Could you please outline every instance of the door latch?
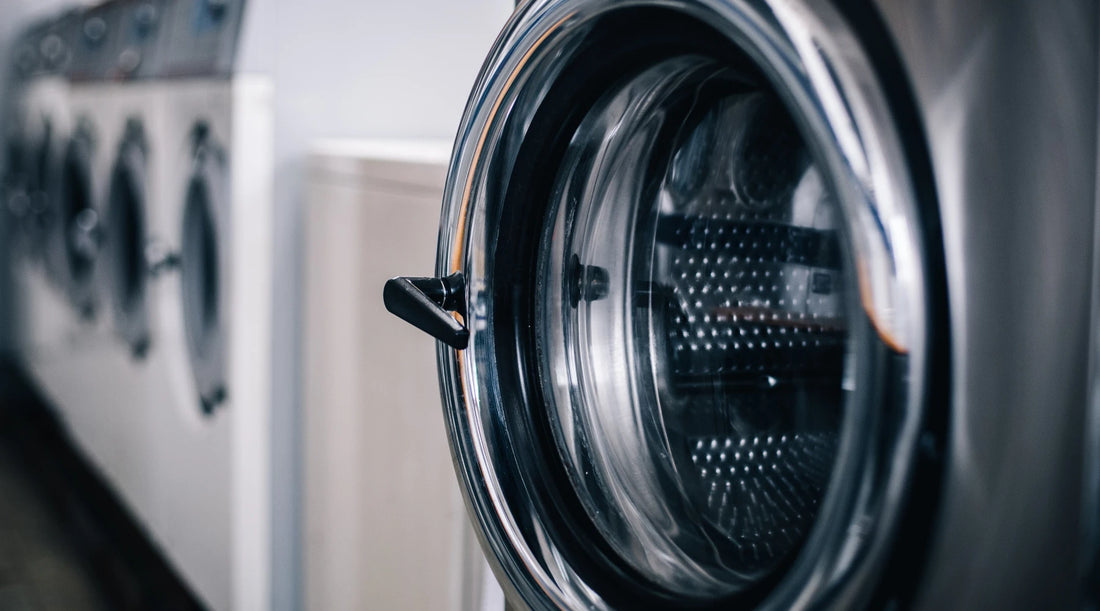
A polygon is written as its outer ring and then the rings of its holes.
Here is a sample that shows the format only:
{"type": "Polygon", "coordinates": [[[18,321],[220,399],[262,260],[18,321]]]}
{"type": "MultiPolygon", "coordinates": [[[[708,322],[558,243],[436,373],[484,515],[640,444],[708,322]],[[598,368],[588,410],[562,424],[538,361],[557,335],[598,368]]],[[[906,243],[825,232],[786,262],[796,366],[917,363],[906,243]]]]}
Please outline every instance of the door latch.
{"type": "Polygon", "coordinates": [[[453,316],[451,312],[457,312],[465,319],[466,315],[465,292],[465,279],[460,271],[445,277],[395,277],[386,282],[383,295],[385,307],[398,317],[456,349],[461,350],[468,346],[469,330],[453,316]]]}

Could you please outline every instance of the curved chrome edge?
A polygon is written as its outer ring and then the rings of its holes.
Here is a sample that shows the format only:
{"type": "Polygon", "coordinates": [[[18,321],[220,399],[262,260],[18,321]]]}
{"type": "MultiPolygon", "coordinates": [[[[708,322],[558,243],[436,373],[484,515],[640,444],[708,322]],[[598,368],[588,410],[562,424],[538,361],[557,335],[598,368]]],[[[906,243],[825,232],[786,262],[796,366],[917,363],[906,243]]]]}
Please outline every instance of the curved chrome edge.
{"type": "MultiPolygon", "coordinates": [[[[810,0],[627,0],[537,0],[521,5],[503,30],[477,80],[459,130],[445,192],[436,273],[468,272],[470,348],[463,352],[439,346],[440,383],[453,458],[478,535],[511,600],[536,608],[605,606],[603,600],[548,551],[541,556],[526,546],[514,513],[532,508],[510,506],[491,456],[492,398],[478,382],[493,375],[476,358],[487,342],[479,285],[487,254],[484,248],[485,228],[477,217],[480,182],[501,135],[501,117],[527,110],[511,107],[539,59],[548,55],[563,35],[605,11],[652,5],[675,9],[706,21],[755,58],[799,116],[830,176],[839,177],[833,185],[853,228],[863,309],[883,346],[907,357],[907,370],[899,373],[907,388],[895,429],[876,430],[883,438],[847,449],[847,469],[837,468],[830,494],[832,514],[820,517],[833,528],[817,528],[798,561],[765,606],[775,608],[818,606],[848,607],[865,600],[871,593],[890,545],[905,496],[924,401],[927,349],[925,266],[915,197],[892,116],[867,56],[839,14],[827,4],[810,0]],[[880,456],[869,446],[881,444],[888,450],[880,456]],[[870,244],[863,231],[881,238],[870,244]]],[[[848,418],[853,427],[872,427],[881,406],[874,403],[848,418]]]]}
{"type": "MultiPolygon", "coordinates": [[[[1083,523],[1080,554],[1081,578],[1084,605],[1093,608],[1100,606],[1100,173],[1096,176],[1093,229],[1092,282],[1090,300],[1089,346],[1087,372],[1089,378],[1085,419],[1084,442],[1084,463],[1082,487],[1082,519],[1083,523]]],[[[1097,159],[1100,159],[1100,134],[1097,139],[1098,146],[1097,159]]]]}

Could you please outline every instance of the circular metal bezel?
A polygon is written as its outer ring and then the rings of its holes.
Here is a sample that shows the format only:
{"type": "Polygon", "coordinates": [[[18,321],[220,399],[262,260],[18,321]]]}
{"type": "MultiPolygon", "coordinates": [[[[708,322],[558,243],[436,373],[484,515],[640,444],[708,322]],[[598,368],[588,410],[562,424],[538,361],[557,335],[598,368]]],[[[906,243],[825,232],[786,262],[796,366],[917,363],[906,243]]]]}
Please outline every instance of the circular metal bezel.
{"type": "Polygon", "coordinates": [[[517,143],[523,142],[545,94],[601,16],[651,7],[680,13],[712,29],[747,56],[765,76],[794,117],[841,207],[856,264],[860,309],[871,332],[854,368],[854,391],[846,405],[842,447],[818,521],[802,550],[783,576],[755,601],[769,608],[854,605],[869,598],[888,553],[905,496],[923,409],[928,337],[926,271],[917,204],[899,135],[869,60],[841,16],[826,3],[783,0],[614,1],[537,0],[521,6],[506,27],[479,76],[461,125],[446,188],[436,271],[440,277],[457,271],[466,274],[469,347],[463,352],[440,345],[438,353],[444,409],[456,468],[481,541],[513,600],[535,608],[601,608],[610,605],[605,591],[574,566],[523,482],[534,475],[523,471],[515,457],[531,450],[517,446],[510,433],[513,411],[501,389],[500,363],[509,357],[495,341],[493,329],[493,273],[500,207],[516,204],[498,196],[513,167],[517,143]]]}

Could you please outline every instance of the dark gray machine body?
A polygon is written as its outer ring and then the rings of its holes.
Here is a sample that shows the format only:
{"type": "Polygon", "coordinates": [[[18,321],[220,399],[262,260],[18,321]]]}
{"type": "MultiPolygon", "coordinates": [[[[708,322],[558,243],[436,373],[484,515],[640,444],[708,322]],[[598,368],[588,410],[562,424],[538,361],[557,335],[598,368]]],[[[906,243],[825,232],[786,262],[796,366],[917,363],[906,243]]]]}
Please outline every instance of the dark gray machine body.
{"type": "Polygon", "coordinates": [[[1097,163],[1098,17],[1096,4],[1091,2],[941,1],[879,3],[914,91],[932,163],[943,231],[951,329],[951,378],[949,434],[942,485],[942,506],[928,558],[920,602],[925,608],[1066,608],[1079,593],[1085,530],[1099,516],[1082,507],[1088,416],[1095,349],[1093,293],[1097,163]]]}

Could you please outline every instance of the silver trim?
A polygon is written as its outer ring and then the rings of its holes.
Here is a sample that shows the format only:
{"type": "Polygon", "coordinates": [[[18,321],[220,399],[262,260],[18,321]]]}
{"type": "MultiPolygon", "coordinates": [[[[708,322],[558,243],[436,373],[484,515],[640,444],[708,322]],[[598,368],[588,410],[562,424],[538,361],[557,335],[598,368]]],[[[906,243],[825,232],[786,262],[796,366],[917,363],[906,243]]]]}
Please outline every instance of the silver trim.
{"type": "Polygon", "coordinates": [[[926,363],[925,264],[917,220],[917,208],[898,136],[869,62],[842,18],[823,2],[783,0],[664,0],[536,0],[520,7],[505,28],[480,75],[461,125],[445,196],[436,273],[441,276],[460,270],[467,274],[470,347],[462,353],[441,345],[438,352],[445,411],[456,467],[480,537],[513,601],[537,608],[607,607],[593,587],[567,565],[540,523],[540,517],[518,492],[508,496],[500,482],[524,476],[492,461],[504,449],[496,445],[507,432],[500,400],[485,294],[491,280],[486,275],[493,221],[486,217],[490,165],[507,173],[506,144],[521,141],[540,98],[538,90],[553,80],[597,15],[645,6],[675,9],[710,25],[756,60],[791,107],[844,209],[859,266],[861,303],[875,338],[863,352],[904,354],[904,369],[888,382],[905,383],[904,401],[897,406],[870,395],[867,362],[857,369],[857,398],[847,406],[845,441],[818,524],[797,561],[763,606],[777,608],[816,606],[850,607],[865,600],[871,593],[890,544],[904,497],[922,412],[926,363]],[[891,409],[895,428],[887,428],[880,415],[891,409]]]}

